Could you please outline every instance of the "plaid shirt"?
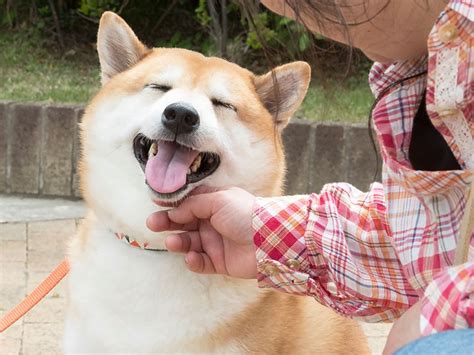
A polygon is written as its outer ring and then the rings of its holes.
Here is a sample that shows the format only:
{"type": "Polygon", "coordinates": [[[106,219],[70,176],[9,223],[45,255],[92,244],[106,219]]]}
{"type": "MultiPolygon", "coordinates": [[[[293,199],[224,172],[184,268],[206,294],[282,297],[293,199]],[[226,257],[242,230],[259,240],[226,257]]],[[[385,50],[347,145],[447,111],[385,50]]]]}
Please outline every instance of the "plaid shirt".
{"type": "Polygon", "coordinates": [[[386,65],[375,63],[369,75],[369,81],[375,96],[380,98],[373,112],[373,120],[384,163],[382,184],[374,183],[366,194],[345,183],[327,184],[319,194],[257,199],[253,217],[259,285],[278,289],[289,293],[312,296],[322,303],[345,315],[371,322],[388,321],[395,319],[421,298],[422,302],[421,333],[426,334],[445,329],[474,326],[474,263],[470,262],[454,267],[453,261],[461,224],[470,187],[474,182],[474,97],[474,2],[470,0],[452,0],[438,18],[428,40],[428,55],[423,58],[386,65]],[[435,171],[413,170],[408,157],[413,121],[425,91],[427,111],[434,126],[444,137],[463,170],[435,171]],[[411,78],[404,81],[391,87],[397,80],[411,78]]]}

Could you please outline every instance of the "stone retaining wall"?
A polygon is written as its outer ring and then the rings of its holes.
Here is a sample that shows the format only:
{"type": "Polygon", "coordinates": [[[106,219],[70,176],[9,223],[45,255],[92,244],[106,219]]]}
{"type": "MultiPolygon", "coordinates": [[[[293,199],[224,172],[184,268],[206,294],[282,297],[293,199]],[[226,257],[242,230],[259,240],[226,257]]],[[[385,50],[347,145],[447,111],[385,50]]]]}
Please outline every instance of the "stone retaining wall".
{"type": "MultiPolygon", "coordinates": [[[[32,103],[0,102],[0,194],[19,194],[57,197],[80,198],[78,186],[77,161],[80,150],[78,136],[78,123],[83,113],[83,106],[75,105],[51,105],[32,103]]],[[[286,193],[291,194],[318,192],[326,182],[347,181],[362,189],[366,189],[373,180],[376,169],[375,153],[370,142],[367,128],[362,126],[327,124],[317,123],[294,118],[284,133],[284,141],[287,153],[288,168],[286,193]]]]}

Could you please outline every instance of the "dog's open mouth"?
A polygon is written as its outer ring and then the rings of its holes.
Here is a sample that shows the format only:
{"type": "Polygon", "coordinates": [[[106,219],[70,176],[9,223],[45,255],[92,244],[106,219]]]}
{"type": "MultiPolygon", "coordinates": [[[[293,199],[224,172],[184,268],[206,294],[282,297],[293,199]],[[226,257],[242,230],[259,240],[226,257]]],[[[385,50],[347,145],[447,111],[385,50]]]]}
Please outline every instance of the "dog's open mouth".
{"type": "Polygon", "coordinates": [[[202,180],[213,173],[218,167],[220,163],[220,159],[219,155],[209,152],[201,152],[175,142],[160,140],[153,140],[139,133],[134,139],[133,144],[134,154],[145,174],[146,182],[153,191],[162,199],[172,199],[181,192],[185,190],[189,184],[195,183],[202,180]]]}

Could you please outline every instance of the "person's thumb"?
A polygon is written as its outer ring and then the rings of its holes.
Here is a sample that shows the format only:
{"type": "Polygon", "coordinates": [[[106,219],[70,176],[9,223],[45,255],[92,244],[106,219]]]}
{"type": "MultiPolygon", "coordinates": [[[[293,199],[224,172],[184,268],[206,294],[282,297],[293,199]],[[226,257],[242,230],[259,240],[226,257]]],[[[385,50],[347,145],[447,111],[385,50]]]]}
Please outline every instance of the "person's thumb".
{"type": "Polygon", "coordinates": [[[214,208],[216,197],[217,199],[216,193],[204,193],[200,194],[194,195],[188,198],[176,208],[168,211],[168,216],[170,220],[176,223],[181,224],[185,224],[190,223],[198,219],[210,219],[214,212],[214,208]]]}

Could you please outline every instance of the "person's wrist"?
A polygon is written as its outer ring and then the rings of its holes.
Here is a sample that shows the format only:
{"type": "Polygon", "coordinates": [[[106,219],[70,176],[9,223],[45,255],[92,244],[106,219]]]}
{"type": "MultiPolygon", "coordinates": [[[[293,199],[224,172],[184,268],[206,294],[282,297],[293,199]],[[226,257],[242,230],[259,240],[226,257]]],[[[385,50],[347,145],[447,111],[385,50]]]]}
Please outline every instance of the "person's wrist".
{"type": "Polygon", "coordinates": [[[250,214],[248,219],[247,230],[246,237],[247,235],[247,243],[252,246],[253,250],[255,249],[254,238],[255,231],[254,230],[253,226],[254,210],[256,205],[256,201],[257,199],[255,196],[251,195],[252,199],[251,204],[250,214]]]}
{"type": "Polygon", "coordinates": [[[234,234],[235,241],[240,244],[244,245],[248,245],[253,247],[254,243],[253,238],[254,232],[253,225],[253,209],[255,205],[256,197],[250,193],[242,189],[238,189],[237,194],[233,197],[237,197],[236,201],[239,203],[240,216],[241,220],[237,221],[237,225],[236,234],[234,234]]]}

